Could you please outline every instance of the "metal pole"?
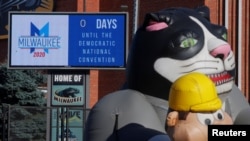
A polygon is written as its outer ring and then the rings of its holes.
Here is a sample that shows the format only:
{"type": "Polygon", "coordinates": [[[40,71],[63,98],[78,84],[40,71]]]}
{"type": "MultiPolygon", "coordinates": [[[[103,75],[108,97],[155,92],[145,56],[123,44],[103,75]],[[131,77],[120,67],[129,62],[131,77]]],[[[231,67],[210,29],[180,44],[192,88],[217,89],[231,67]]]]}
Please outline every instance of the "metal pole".
{"type": "Polygon", "coordinates": [[[66,111],[66,141],[68,141],[69,134],[68,130],[69,132],[69,124],[68,126],[69,118],[69,108],[67,106],[66,111]]]}
{"type": "MultiPolygon", "coordinates": [[[[59,124],[60,114],[59,109],[61,108],[56,108],[57,110],[57,114],[56,127],[56,140],[59,141],[59,124]]],[[[50,138],[50,140],[51,140],[51,139],[50,138]]]]}
{"type": "Polygon", "coordinates": [[[134,17],[133,22],[134,20],[133,27],[133,33],[135,34],[137,30],[138,26],[138,20],[139,6],[139,0],[134,0],[134,12],[133,19],[134,17]]]}
{"type": "Polygon", "coordinates": [[[242,83],[241,85],[242,81],[241,82],[242,76],[241,78],[242,74],[242,56],[241,58],[242,54],[242,37],[243,39],[242,34],[242,0],[238,0],[238,11],[239,15],[237,15],[238,19],[239,26],[237,26],[238,28],[238,47],[237,45],[238,53],[238,63],[237,61],[238,65],[238,87],[241,91],[242,87],[242,83]]]}
{"type": "Polygon", "coordinates": [[[2,141],[8,140],[9,132],[9,114],[10,108],[8,104],[4,104],[3,102],[2,107],[2,118],[1,116],[2,120],[2,141]]]}
{"type": "Polygon", "coordinates": [[[65,120],[64,113],[64,107],[61,107],[61,141],[64,141],[64,135],[65,137],[64,132],[64,118],[65,120]]]}

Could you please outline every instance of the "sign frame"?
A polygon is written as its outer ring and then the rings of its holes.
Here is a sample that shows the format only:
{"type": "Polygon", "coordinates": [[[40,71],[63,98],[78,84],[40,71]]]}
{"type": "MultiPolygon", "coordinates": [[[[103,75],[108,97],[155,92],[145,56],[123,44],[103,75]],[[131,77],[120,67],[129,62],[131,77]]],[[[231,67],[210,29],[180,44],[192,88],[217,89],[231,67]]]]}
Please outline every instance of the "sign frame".
{"type": "Polygon", "coordinates": [[[127,64],[126,64],[128,53],[128,12],[102,12],[94,13],[64,12],[19,12],[11,11],[9,14],[9,24],[8,57],[8,69],[86,69],[120,69],[124,70],[127,64]],[[47,27],[47,32],[45,27],[53,25],[53,17],[60,19],[58,20],[68,18],[68,23],[66,24],[62,22],[57,22],[57,27],[54,31],[60,35],[48,33],[49,31],[47,27]],[[15,22],[26,18],[31,17],[27,22],[29,22],[29,31],[25,31],[24,25],[15,22]],[[57,57],[52,57],[56,55],[55,50],[59,50],[59,48],[67,48],[66,51],[61,51],[57,57]],[[53,52],[55,55],[50,55],[51,58],[43,59],[49,56],[48,52],[53,52]],[[65,33],[63,29],[65,24],[69,31],[65,33]],[[94,19],[96,22],[95,28],[88,25],[93,25],[94,19]],[[48,46],[44,46],[47,40],[49,42],[48,46]],[[49,20],[40,22],[40,21],[45,18],[49,20]],[[80,23],[82,19],[86,19],[85,22],[80,23]],[[78,36],[71,37],[76,34],[82,34],[78,36]],[[33,22],[32,19],[36,19],[37,23],[33,22]],[[88,27],[84,27],[82,26],[87,23],[88,27]],[[36,41],[36,45],[32,46],[34,41],[36,41]],[[84,43],[80,43],[81,38],[84,43]],[[79,22],[78,26],[74,24],[79,22]],[[78,27],[81,31],[78,33],[78,27]],[[33,50],[41,50],[36,52],[33,50]],[[26,35],[22,34],[24,31],[26,35]],[[26,53],[23,53],[25,49],[26,53]],[[75,53],[79,53],[76,56],[75,53]],[[39,24],[43,22],[40,26],[39,24]],[[40,44],[38,45],[39,40],[40,44]],[[16,19],[12,18],[16,17],[16,19]]]}
{"type": "Polygon", "coordinates": [[[86,83],[85,79],[86,76],[82,74],[70,73],[72,74],[52,74],[51,83],[51,91],[50,93],[51,103],[50,105],[55,107],[57,106],[61,107],[62,106],[74,106],[74,107],[78,106],[82,107],[86,107],[86,83]]]}

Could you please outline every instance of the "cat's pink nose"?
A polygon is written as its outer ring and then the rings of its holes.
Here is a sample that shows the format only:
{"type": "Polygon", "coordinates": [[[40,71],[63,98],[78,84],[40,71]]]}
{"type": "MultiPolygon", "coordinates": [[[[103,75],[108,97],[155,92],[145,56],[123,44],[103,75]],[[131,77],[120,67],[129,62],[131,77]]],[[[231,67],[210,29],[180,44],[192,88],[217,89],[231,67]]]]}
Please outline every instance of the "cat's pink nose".
{"type": "Polygon", "coordinates": [[[220,58],[224,60],[224,59],[228,57],[228,56],[231,51],[231,46],[228,44],[223,44],[225,45],[221,45],[217,47],[210,52],[211,55],[217,58],[220,58]]]}

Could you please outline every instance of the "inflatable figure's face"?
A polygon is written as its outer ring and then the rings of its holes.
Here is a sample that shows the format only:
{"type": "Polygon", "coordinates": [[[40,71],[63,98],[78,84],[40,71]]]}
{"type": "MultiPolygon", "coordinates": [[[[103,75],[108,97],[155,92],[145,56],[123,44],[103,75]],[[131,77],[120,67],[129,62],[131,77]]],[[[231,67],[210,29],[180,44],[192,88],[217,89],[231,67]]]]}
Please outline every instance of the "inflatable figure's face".
{"type": "Polygon", "coordinates": [[[167,132],[171,138],[175,141],[184,141],[182,140],[189,141],[206,141],[208,137],[208,125],[232,125],[233,123],[231,118],[227,113],[222,110],[218,110],[218,111],[210,113],[195,113],[191,112],[181,113],[183,112],[176,113],[176,111],[172,113],[169,113],[168,118],[168,130],[167,132]]]}
{"type": "Polygon", "coordinates": [[[234,83],[235,64],[234,55],[229,44],[226,40],[227,34],[225,27],[210,23],[209,18],[209,10],[206,6],[193,10],[182,8],[173,8],[164,10],[154,13],[149,13],[145,16],[145,20],[143,26],[139,28],[135,36],[128,61],[127,76],[128,88],[135,89],[149,95],[161,98],[168,99],[167,93],[171,84],[179,77],[191,72],[200,72],[205,74],[211,78],[216,85],[217,90],[219,94],[227,92],[231,90],[234,83]]]}

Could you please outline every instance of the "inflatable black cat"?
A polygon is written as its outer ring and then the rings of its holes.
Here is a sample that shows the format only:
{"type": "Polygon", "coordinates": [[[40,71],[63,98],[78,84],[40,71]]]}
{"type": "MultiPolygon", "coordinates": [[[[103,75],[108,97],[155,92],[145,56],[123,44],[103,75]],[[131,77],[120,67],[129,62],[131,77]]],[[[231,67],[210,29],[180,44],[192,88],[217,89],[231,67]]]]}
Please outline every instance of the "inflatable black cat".
{"type": "Polygon", "coordinates": [[[194,9],[182,8],[171,8],[156,12],[146,14],[144,23],[136,32],[130,52],[129,52],[126,81],[123,89],[107,95],[96,104],[91,111],[88,117],[86,127],[86,139],[89,141],[139,141],[170,140],[165,130],[165,122],[166,116],[169,110],[168,105],[168,96],[171,84],[179,77],[191,72],[200,72],[205,74],[212,79],[215,84],[220,97],[223,102],[223,108],[232,118],[235,124],[250,124],[250,107],[244,96],[234,84],[235,70],[235,62],[234,55],[226,39],[227,35],[227,31],[225,27],[217,25],[211,23],[209,17],[209,11],[208,7],[205,6],[194,9]]]}

